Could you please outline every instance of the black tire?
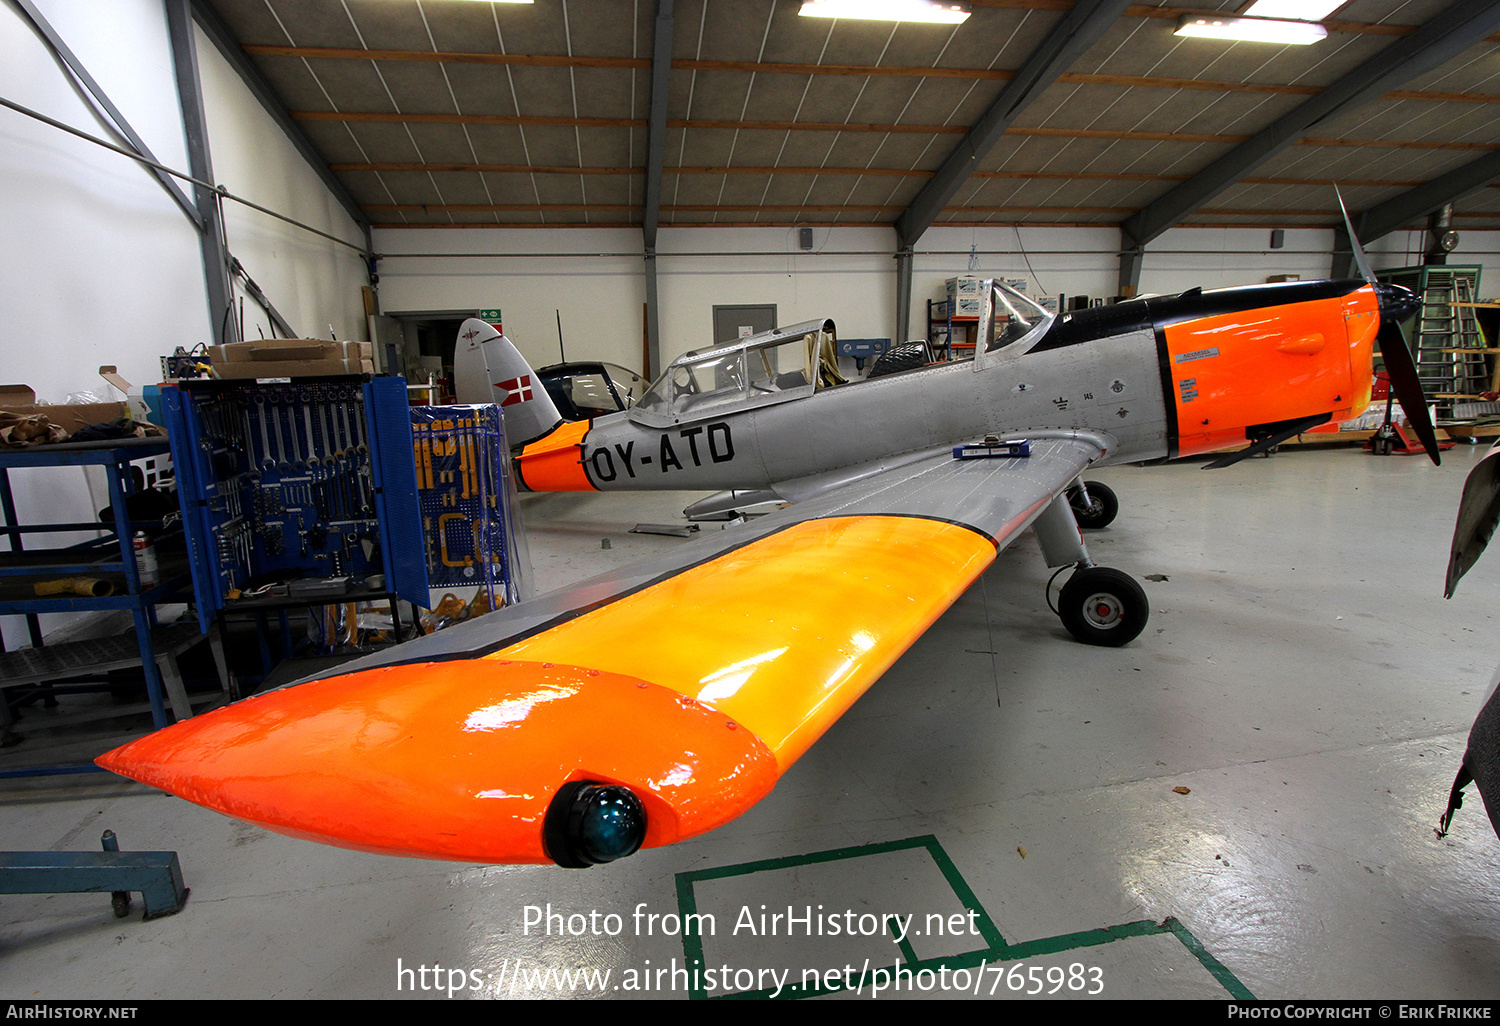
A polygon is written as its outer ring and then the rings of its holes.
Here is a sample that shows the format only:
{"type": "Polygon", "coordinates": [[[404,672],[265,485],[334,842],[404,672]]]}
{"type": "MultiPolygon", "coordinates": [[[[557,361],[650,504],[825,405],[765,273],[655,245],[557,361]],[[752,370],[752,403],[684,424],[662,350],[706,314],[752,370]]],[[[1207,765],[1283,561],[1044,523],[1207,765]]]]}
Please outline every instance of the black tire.
{"type": "Polygon", "coordinates": [[[1069,502],[1080,528],[1095,529],[1106,527],[1116,518],[1119,508],[1118,498],[1111,488],[1099,482],[1086,480],[1085,486],[1090,501],[1085,505],[1081,492],[1076,488],[1070,489],[1068,493],[1069,502]]]}
{"type": "Polygon", "coordinates": [[[1115,647],[1124,645],[1138,637],[1145,627],[1149,617],[1149,605],[1144,590],[1136,580],[1124,572],[1110,568],[1091,567],[1078,570],[1062,588],[1059,601],[1060,616],[1066,629],[1078,640],[1087,644],[1115,647]]]}
{"type": "Polygon", "coordinates": [[[929,361],[927,344],[923,342],[899,344],[882,354],[872,365],[866,379],[925,366],[929,361]]]}

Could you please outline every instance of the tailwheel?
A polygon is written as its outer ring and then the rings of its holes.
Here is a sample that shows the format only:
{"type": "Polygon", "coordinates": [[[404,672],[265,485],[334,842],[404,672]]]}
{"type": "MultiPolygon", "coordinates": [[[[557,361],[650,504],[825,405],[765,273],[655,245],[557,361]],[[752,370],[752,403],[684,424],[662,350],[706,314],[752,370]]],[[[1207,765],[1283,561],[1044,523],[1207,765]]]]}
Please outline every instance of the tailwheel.
{"type": "Polygon", "coordinates": [[[1064,625],[1076,639],[1087,644],[1106,646],[1121,646],[1135,639],[1145,628],[1149,614],[1148,601],[1143,588],[1133,577],[1119,570],[1101,567],[1084,567],[1075,572],[1061,590],[1058,611],[1064,625]]]}
{"type": "Polygon", "coordinates": [[[1108,486],[1096,481],[1086,481],[1083,488],[1073,487],[1067,490],[1067,497],[1079,527],[1091,529],[1103,528],[1112,522],[1118,514],[1119,503],[1115,493],[1108,486]]]}

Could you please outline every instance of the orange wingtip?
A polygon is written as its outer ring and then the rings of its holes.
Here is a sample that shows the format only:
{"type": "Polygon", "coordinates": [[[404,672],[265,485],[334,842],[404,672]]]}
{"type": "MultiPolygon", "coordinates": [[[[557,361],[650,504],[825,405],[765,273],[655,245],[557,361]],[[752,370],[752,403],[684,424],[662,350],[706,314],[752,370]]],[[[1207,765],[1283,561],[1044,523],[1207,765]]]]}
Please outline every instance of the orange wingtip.
{"type": "Polygon", "coordinates": [[[370,852],[471,862],[548,862],[541,835],[548,804],[561,786],[576,779],[624,785],[642,801],[648,818],[645,846],[660,846],[707,831],[738,816],[771,790],[777,778],[776,759],[757,736],[712,708],[661,686],[618,674],[549,663],[457,660],[367,670],[266,693],[153,733],[99,757],[98,765],[229,815],[293,836],[370,852]]]}

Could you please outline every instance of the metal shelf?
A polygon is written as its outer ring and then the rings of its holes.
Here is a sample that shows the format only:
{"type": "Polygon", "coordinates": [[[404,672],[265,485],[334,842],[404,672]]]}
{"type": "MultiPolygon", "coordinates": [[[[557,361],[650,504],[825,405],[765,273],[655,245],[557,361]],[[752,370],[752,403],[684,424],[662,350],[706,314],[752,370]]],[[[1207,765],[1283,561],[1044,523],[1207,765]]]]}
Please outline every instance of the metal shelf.
{"type": "MultiPolygon", "coordinates": [[[[159,585],[142,588],[133,549],[133,533],[140,529],[161,530],[161,523],[131,522],[127,517],[126,499],[135,489],[129,469],[131,462],[168,453],[170,447],[164,437],[39,446],[18,450],[0,450],[0,535],[8,540],[9,552],[0,554],[0,613],[26,615],[33,654],[13,653],[5,657],[7,666],[23,666],[26,659],[47,659],[37,617],[44,613],[123,609],[131,611],[135,629],[135,654],[127,663],[139,660],[144,673],[153,722],[159,728],[169,725],[163,683],[153,631],[157,628],[155,605],[173,599],[189,582],[185,559],[173,573],[163,573],[159,585]],[[114,518],[104,522],[23,525],[18,520],[9,474],[11,469],[36,468],[98,466],[104,469],[114,518]],[[123,585],[123,593],[103,596],[24,597],[23,585],[77,574],[104,575],[123,585]],[[62,548],[26,549],[25,534],[61,534],[82,532],[103,532],[105,536],[62,548]]],[[[6,675],[0,686],[23,679],[6,675]]],[[[79,674],[88,671],[80,662],[79,674]]]]}

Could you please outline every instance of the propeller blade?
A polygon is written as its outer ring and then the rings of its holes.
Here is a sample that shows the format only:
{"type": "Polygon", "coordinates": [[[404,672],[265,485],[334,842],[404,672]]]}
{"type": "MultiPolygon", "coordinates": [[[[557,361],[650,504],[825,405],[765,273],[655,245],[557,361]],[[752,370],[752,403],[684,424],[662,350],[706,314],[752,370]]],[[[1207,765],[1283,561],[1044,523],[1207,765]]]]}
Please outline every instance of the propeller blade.
{"type": "Polygon", "coordinates": [[[1500,443],[1497,443],[1473,469],[1466,480],[1456,520],[1446,578],[1445,597],[1451,598],[1460,579],[1478,560],[1500,523],[1500,443]]]}
{"type": "Polygon", "coordinates": [[[1377,279],[1367,259],[1360,242],[1355,232],[1349,215],[1340,191],[1335,183],[1335,190],[1344,220],[1347,236],[1350,243],[1355,263],[1363,279],[1370,284],[1375,284],[1377,279]]]}
{"type": "Polygon", "coordinates": [[[1382,308],[1377,342],[1391,385],[1409,423],[1435,465],[1441,464],[1438,445],[1415,361],[1399,324],[1389,312],[1382,308]]]}

